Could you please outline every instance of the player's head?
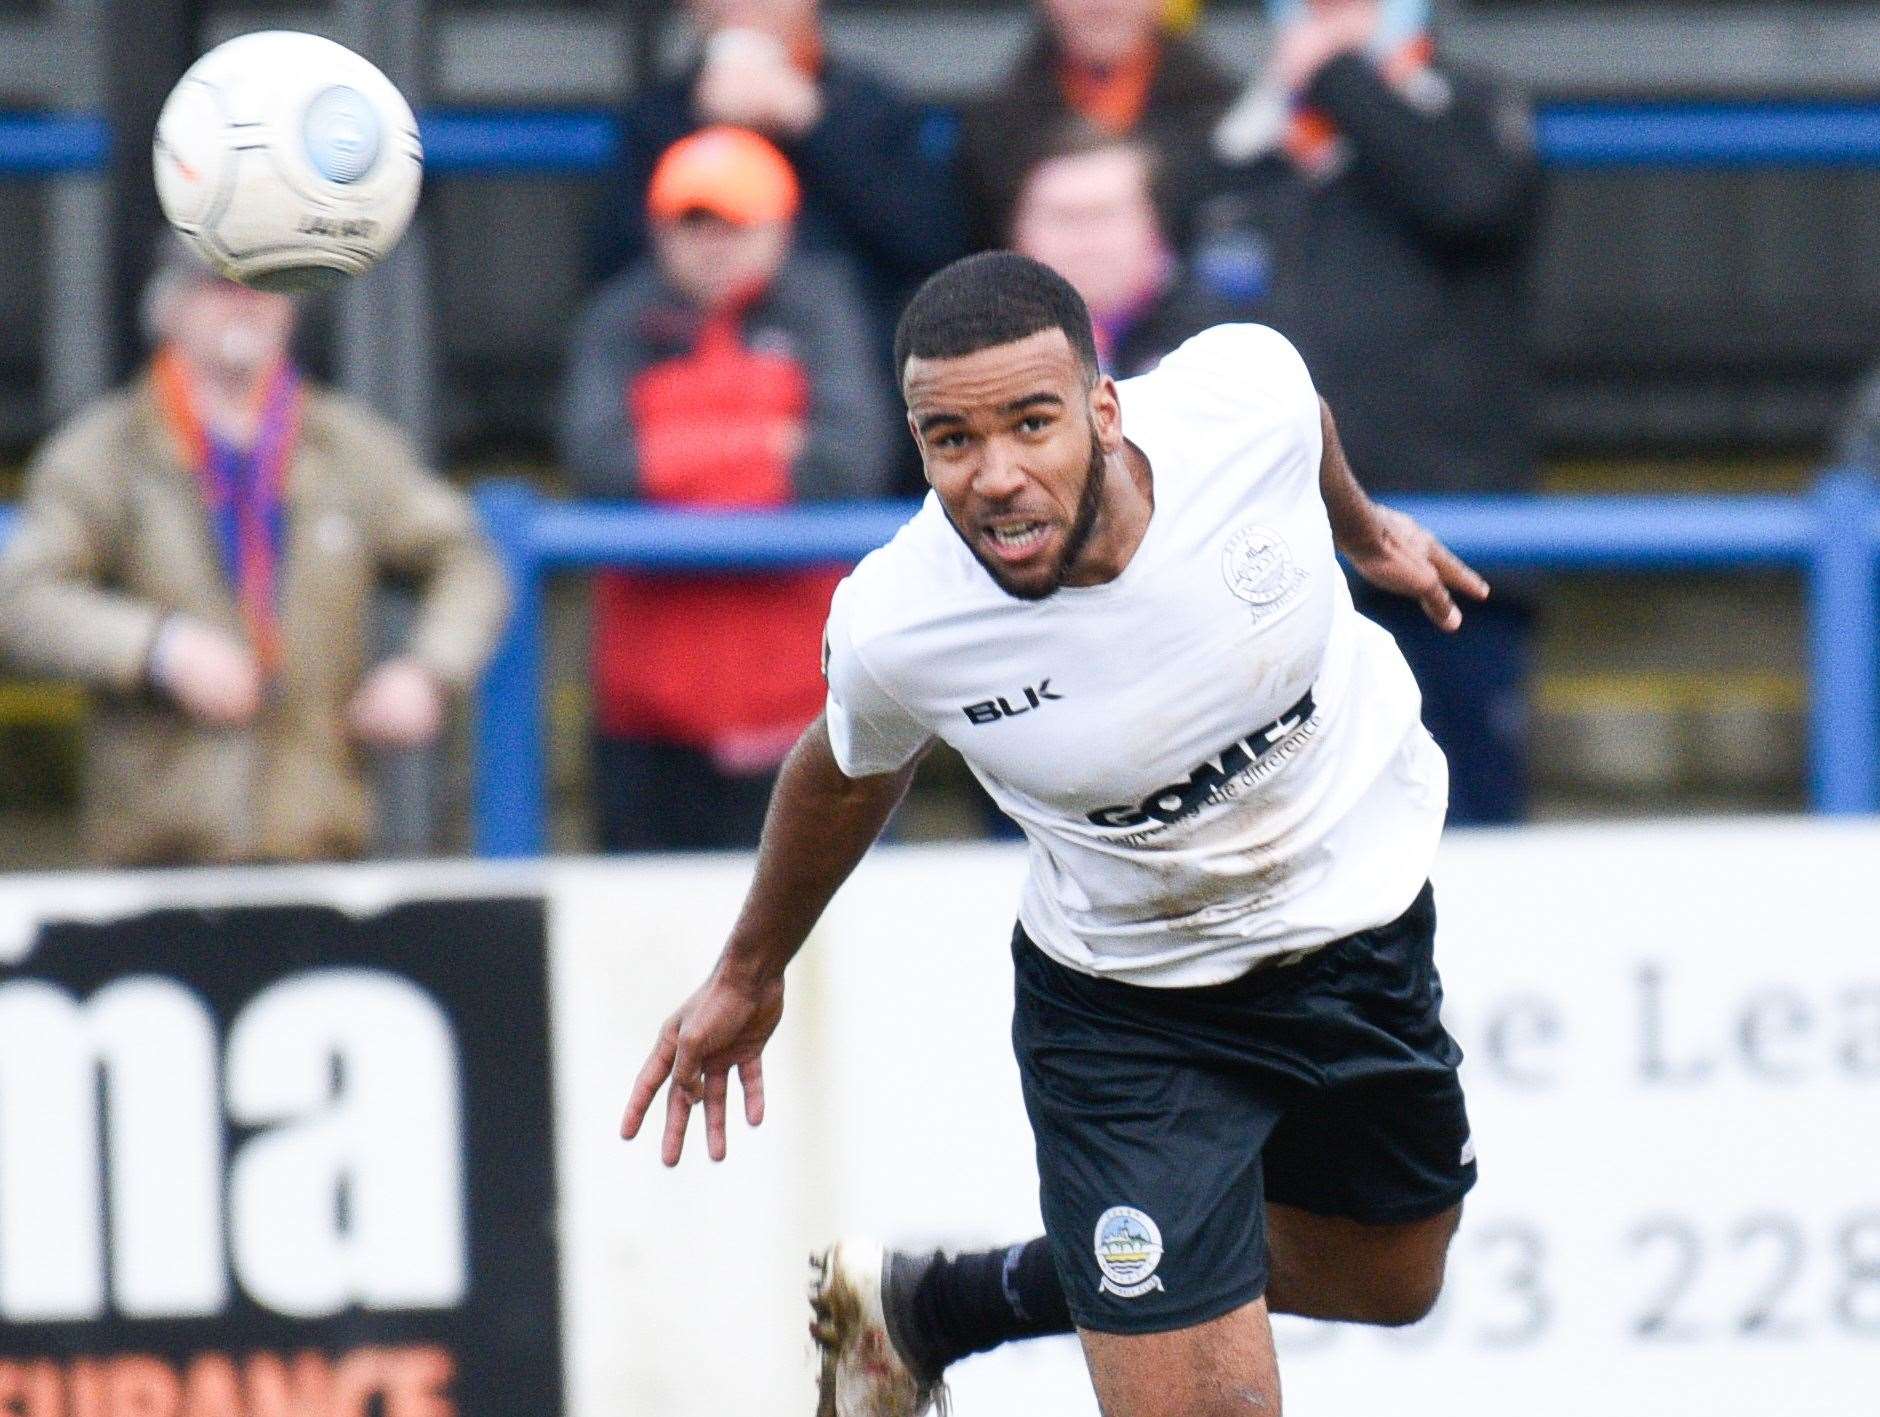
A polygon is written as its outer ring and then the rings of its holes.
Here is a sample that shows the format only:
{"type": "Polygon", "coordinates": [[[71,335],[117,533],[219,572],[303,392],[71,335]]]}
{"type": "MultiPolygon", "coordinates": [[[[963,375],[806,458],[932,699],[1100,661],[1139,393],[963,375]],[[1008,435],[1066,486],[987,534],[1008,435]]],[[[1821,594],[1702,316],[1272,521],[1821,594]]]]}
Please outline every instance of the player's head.
{"type": "Polygon", "coordinates": [[[1124,445],[1115,382],[1100,374],[1089,311],[1073,286],[1041,263],[1016,253],[996,252],[965,258],[930,278],[910,303],[897,331],[895,354],[910,423],[929,481],[956,530],[993,579],[1010,594],[1025,599],[1044,598],[1065,584],[1098,526],[1109,461],[1124,445]]]}
{"type": "Polygon", "coordinates": [[[769,286],[788,255],[800,198],[798,179],[786,156],[764,137],[739,127],[717,126],[696,132],[667,149],[656,165],[648,188],[647,209],[656,260],[668,281],[690,302],[708,310],[736,303],[769,286]]]}
{"type": "Polygon", "coordinates": [[[288,354],[297,317],[292,297],[253,289],[224,278],[204,264],[177,236],[163,236],[154,267],[144,292],[142,311],[145,332],[152,344],[170,347],[201,372],[232,381],[259,378],[288,354]]]}

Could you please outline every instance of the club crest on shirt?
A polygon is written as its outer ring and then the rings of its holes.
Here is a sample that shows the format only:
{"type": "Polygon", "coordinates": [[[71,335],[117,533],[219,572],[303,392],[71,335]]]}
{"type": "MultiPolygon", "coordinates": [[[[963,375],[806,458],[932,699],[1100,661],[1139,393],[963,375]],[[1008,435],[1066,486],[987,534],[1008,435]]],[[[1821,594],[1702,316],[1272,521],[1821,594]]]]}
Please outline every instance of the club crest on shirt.
{"type": "Polygon", "coordinates": [[[1307,583],[1310,574],[1297,563],[1286,540],[1270,527],[1251,522],[1234,533],[1222,550],[1222,572],[1228,588],[1237,597],[1251,606],[1256,620],[1274,614],[1294,601],[1307,583]]]}
{"type": "Polygon", "coordinates": [[[1151,1291],[1163,1289],[1162,1281],[1155,1274],[1163,1254],[1162,1236],[1154,1220],[1141,1210],[1132,1207],[1118,1206],[1105,1211],[1097,1222],[1094,1239],[1095,1255],[1102,1274],[1099,1289],[1124,1298],[1134,1298],[1151,1291]]]}

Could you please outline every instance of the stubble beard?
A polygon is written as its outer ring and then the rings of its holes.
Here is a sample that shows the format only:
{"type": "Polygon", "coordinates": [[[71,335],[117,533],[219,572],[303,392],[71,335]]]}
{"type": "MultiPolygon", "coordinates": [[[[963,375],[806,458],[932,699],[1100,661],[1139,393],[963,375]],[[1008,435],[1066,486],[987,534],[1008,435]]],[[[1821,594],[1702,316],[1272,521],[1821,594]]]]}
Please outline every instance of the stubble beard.
{"type": "Polygon", "coordinates": [[[1065,543],[1049,575],[1035,583],[1017,584],[1008,579],[1002,566],[983,552],[974,537],[961,536],[974,556],[999,588],[1013,598],[1026,601],[1038,601],[1048,598],[1059,590],[1096,531],[1108,462],[1093,428],[1091,432],[1091,451],[1085,480],[1065,543]]]}

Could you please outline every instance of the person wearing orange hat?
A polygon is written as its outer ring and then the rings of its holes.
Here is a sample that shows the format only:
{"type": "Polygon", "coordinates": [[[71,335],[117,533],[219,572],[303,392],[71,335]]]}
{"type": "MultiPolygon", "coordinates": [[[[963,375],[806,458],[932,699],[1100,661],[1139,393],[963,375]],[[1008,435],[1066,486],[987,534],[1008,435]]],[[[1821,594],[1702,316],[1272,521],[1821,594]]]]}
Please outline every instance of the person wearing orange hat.
{"type": "MultiPolygon", "coordinates": [[[[886,395],[876,378],[864,307],[838,261],[793,249],[802,196],[798,174],[776,145],[750,129],[718,125],[684,137],[659,156],[643,202],[653,252],[601,288],[573,335],[559,420],[561,455],[578,489],[588,496],[670,506],[745,508],[880,496],[893,466],[886,395]]],[[[822,708],[819,647],[822,620],[839,571],[677,578],[611,572],[596,579],[592,634],[597,838],[605,850],[711,849],[755,845],[774,773],[797,734],[822,708]]]]}
{"type": "Polygon", "coordinates": [[[794,171],[775,146],[749,130],[718,126],[700,132],[670,148],[654,171],[646,199],[658,261],[674,285],[704,309],[718,309],[736,301],[747,287],[761,288],[772,280],[787,253],[800,203],[800,188],[794,171]]]}
{"type": "MultiPolygon", "coordinates": [[[[893,387],[889,339],[901,306],[920,280],[969,250],[967,226],[949,141],[951,119],[932,105],[915,102],[826,42],[818,0],[685,0],[696,43],[685,65],[635,95],[623,112],[618,162],[601,206],[593,253],[595,274],[607,279],[647,253],[652,241],[646,198],[654,166],[674,142],[704,127],[729,124],[761,133],[786,154],[802,186],[796,238],[803,250],[841,259],[864,301],[883,398],[893,387]]],[[[917,469],[903,457],[908,491],[918,483],[917,469]]],[[[898,422],[889,429],[899,451],[898,422]]]]}

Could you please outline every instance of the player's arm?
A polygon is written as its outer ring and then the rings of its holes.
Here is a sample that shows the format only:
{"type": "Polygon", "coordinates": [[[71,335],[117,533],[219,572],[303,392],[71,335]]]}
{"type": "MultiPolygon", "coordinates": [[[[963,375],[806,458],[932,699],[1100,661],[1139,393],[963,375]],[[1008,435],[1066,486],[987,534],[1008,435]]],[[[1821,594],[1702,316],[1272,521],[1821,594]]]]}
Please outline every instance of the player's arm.
{"type": "Polygon", "coordinates": [[[668,1019],[632,1090],[622,1127],[624,1138],[636,1137],[661,1085],[669,1080],[662,1160],[677,1165],[693,1105],[705,1103],[707,1147],[713,1161],[725,1158],[729,1073],[738,1069],[748,1125],[760,1125],[764,1110],[761,1053],[783,1013],[783,974],[837,890],[878,837],[911,782],[918,757],[894,772],[862,777],[847,777],[836,761],[823,717],[804,733],[785,762],[772,795],[752,884],[730,937],[707,981],[668,1019]]]}
{"type": "Polygon", "coordinates": [[[824,717],[819,716],[800,738],[781,770],[766,817],[753,882],[718,966],[718,972],[752,989],[779,979],[838,889],[877,839],[910,785],[919,758],[895,772],[855,778],[844,774],[834,757],[824,717]]]}
{"type": "Polygon", "coordinates": [[[1411,517],[1373,501],[1358,482],[1344,453],[1329,405],[1319,400],[1323,440],[1319,483],[1337,547],[1366,580],[1384,590],[1417,599],[1433,623],[1448,632],[1459,628],[1463,615],[1454,598],[1454,592],[1479,601],[1489,596],[1489,584],[1411,517]]]}

